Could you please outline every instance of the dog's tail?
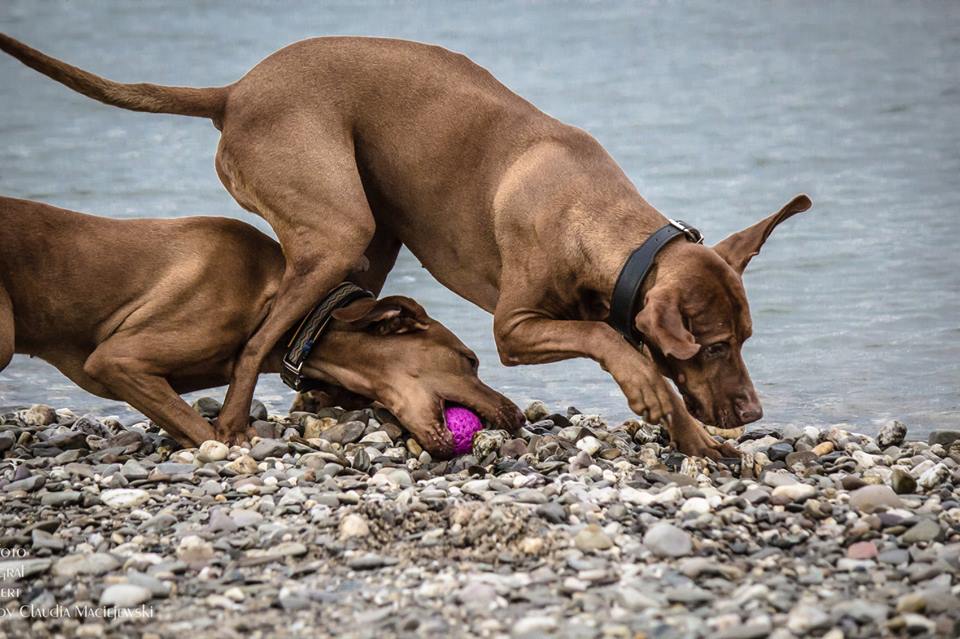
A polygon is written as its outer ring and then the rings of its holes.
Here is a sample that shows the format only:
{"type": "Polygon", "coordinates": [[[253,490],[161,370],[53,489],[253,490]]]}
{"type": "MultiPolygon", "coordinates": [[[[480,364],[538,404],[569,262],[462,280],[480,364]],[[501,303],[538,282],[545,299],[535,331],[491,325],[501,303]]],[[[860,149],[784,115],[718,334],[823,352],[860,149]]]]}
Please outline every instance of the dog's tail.
{"type": "Polygon", "coordinates": [[[111,81],[46,55],[7,35],[0,33],[0,48],[26,65],[62,84],[86,96],[104,103],[130,110],[184,115],[211,118],[218,127],[222,118],[228,91],[228,87],[200,88],[174,87],[144,83],[128,84],[111,81]]]}

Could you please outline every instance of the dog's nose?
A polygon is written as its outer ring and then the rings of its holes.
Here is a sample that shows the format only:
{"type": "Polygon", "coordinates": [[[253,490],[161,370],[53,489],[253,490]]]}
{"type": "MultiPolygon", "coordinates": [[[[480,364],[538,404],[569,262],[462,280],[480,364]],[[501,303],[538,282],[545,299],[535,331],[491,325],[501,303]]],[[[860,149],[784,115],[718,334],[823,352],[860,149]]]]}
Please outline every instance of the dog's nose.
{"type": "Polygon", "coordinates": [[[737,415],[742,426],[759,420],[763,417],[763,410],[759,400],[755,399],[742,398],[736,400],[735,405],[737,415]]]}

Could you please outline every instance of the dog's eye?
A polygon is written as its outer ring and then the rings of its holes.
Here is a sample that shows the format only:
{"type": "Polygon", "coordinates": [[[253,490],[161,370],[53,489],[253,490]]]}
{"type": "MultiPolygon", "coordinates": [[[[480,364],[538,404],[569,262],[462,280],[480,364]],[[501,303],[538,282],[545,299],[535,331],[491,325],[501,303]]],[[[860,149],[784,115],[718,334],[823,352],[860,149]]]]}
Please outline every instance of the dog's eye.
{"type": "Polygon", "coordinates": [[[479,361],[477,357],[467,355],[467,360],[469,361],[472,368],[475,372],[479,370],[479,361]]]}
{"type": "Polygon", "coordinates": [[[711,359],[719,358],[725,356],[728,351],[729,347],[726,342],[718,342],[705,346],[703,350],[704,357],[711,359]]]}

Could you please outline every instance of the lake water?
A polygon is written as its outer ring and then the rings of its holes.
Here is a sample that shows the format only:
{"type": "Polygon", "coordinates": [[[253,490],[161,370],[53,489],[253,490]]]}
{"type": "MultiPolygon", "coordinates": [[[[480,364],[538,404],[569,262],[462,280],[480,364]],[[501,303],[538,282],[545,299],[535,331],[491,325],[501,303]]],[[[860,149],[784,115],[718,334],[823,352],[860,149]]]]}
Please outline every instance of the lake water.
{"type": "MultiPolygon", "coordinates": [[[[767,413],[763,425],[851,423],[866,431],[892,416],[904,420],[915,434],[960,423],[960,3],[873,1],[834,3],[757,2],[529,4],[469,3],[228,3],[37,2],[6,0],[0,8],[0,29],[61,58],[118,80],[206,86],[230,83],[271,51],[300,38],[329,34],[385,35],[434,42],[465,53],[540,108],[597,136],[648,199],[665,214],[692,222],[713,242],[777,209],[798,191],[810,193],[815,208],[781,227],[745,276],[755,327],[744,353],[767,413]]],[[[266,228],[264,222],[241,210],[222,188],[212,165],[218,134],[206,120],[125,112],[92,102],[4,57],[0,62],[0,193],[116,217],[228,214],[266,228]]],[[[591,361],[505,369],[496,358],[489,316],[440,287],[409,254],[403,254],[385,292],[413,295],[481,355],[483,378],[522,404],[532,398],[621,418],[629,411],[615,384],[591,361]]],[[[0,406],[43,402],[132,418],[130,408],[83,394],[50,366],[18,356],[0,376],[0,406]]],[[[273,375],[262,380],[257,396],[280,411],[292,396],[273,375]]]]}

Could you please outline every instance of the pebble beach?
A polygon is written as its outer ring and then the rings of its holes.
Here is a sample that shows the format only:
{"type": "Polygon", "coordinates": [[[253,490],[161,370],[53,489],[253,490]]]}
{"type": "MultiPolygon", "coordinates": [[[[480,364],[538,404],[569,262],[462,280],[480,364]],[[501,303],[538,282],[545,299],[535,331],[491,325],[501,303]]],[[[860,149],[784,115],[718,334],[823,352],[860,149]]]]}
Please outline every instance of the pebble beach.
{"type": "MultiPolygon", "coordinates": [[[[907,426],[891,420],[874,439],[841,426],[750,429],[736,440],[743,457],[739,463],[719,464],[673,452],[660,428],[637,421],[606,423],[601,417],[533,402],[526,411],[528,424],[518,436],[484,430],[474,438],[472,453],[447,461],[432,460],[381,408],[268,416],[262,405],[254,406],[256,437],[250,449],[208,442],[196,449],[183,449],[148,422],[128,424],[41,405],[2,414],[0,437],[0,638],[31,637],[617,637],[744,639],[767,637],[957,637],[960,626],[960,431],[935,431],[922,441],[911,440],[907,426]]],[[[208,417],[216,416],[220,404],[204,398],[194,406],[208,417]]]]}

